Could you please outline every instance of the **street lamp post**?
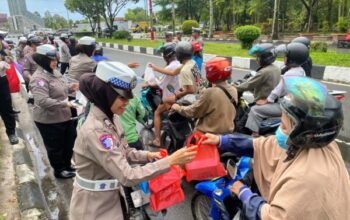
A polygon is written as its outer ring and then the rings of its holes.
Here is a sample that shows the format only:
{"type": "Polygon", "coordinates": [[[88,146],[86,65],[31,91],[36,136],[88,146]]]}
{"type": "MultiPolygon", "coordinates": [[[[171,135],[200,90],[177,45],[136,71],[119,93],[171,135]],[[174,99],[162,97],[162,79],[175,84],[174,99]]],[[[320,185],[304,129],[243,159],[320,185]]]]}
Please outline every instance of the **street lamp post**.
{"type": "Polygon", "coordinates": [[[150,35],[152,42],[154,39],[153,24],[153,20],[152,5],[152,0],[149,0],[150,17],[150,23],[151,33],[151,37],[150,35]]]}

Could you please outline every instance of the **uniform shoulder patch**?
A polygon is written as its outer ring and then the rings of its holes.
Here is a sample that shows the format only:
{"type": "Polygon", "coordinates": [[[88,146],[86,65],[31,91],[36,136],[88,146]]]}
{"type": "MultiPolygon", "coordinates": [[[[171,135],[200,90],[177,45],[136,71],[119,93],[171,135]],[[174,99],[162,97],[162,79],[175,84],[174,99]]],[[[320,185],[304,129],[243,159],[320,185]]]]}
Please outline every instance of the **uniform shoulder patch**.
{"type": "Polygon", "coordinates": [[[100,143],[102,144],[103,148],[107,150],[111,150],[114,146],[114,140],[112,135],[110,134],[102,134],[99,138],[100,143]]]}

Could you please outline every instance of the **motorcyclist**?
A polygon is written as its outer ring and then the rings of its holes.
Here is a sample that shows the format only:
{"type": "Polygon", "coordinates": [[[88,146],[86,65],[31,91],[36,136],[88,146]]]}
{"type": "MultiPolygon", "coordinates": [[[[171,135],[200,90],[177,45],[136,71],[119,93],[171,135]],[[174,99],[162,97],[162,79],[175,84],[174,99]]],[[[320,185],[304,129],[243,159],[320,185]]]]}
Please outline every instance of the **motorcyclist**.
{"type": "Polygon", "coordinates": [[[184,32],[180,31],[176,31],[175,33],[176,35],[174,40],[172,41],[177,44],[178,43],[181,41],[182,41],[182,33],[184,32]]]}
{"type": "Polygon", "coordinates": [[[20,37],[19,41],[18,46],[15,50],[16,55],[16,59],[17,63],[21,64],[22,66],[24,62],[24,52],[23,50],[27,43],[27,38],[23,37],[20,37]]]}
{"type": "Polygon", "coordinates": [[[281,72],[277,66],[273,64],[276,58],[275,54],[272,52],[273,48],[274,48],[272,44],[268,43],[263,43],[261,44],[256,44],[250,49],[248,53],[252,56],[256,56],[256,61],[259,66],[256,75],[247,81],[237,86],[236,87],[238,92],[252,91],[255,99],[256,104],[259,105],[261,101],[266,99],[271,92],[277,85],[280,80],[280,76],[281,72]]]}
{"type": "Polygon", "coordinates": [[[69,39],[69,45],[68,45],[71,56],[74,56],[78,54],[77,49],[76,51],[77,41],[74,36],[70,36],[69,39]]]}
{"type": "Polygon", "coordinates": [[[253,107],[249,113],[247,122],[245,126],[255,133],[259,133],[259,126],[262,120],[267,118],[280,117],[282,113],[278,101],[278,99],[286,95],[285,86],[284,82],[288,77],[295,76],[305,76],[305,72],[301,66],[307,59],[309,53],[307,47],[300,43],[291,43],[287,45],[281,45],[274,49],[274,53],[277,55],[282,55],[285,59],[285,65],[287,66],[288,70],[282,77],[278,84],[271,92],[268,97],[264,100],[260,100],[260,104],[253,107]]]}
{"type": "Polygon", "coordinates": [[[222,57],[216,57],[207,62],[205,67],[206,71],[206,77],[209,82],[212,83],[213,87],[205,89],[200,95],[199,99],[189,106],[181,106],[177,104],[173,104],[172,109],[184,116],[190,118],[194,118],[198,119],[195,129],[203,133],[209,132],[211,133],[220,134],[231,133],[234,129],[234,119],[236,115],[236,111],[235,106],[238,100],[237,90],[225,81],[230,78],[232,69],[228,60],[222,57]]]}
{"type": "Polygon", "coordinates": [[[197,42],[199,43],[201,50],[201,54],[202,52],[204,47],[204,43],[203,39],[200,35],[201,29],[199,28],[192,27],[192,34],[190,39],[189,40],[190,43],[197,42]]]}
{"type": "MultiPolygon", "coordinates": [[[[171,97],[174,95],[167,88],[168,85],[171,85],[175,91],[180,90],[179,79],[177,75],[164,75],[160,81],[160,83],[156,85],[152,84],[149,86],[157,86],[161,88],[163,92],[162,95],[162,103],[159,105],[154,113],[155,140],[153,141],[153,145],[160,146],[161,126],[161,117],[162,113],[170,109],[171,105],[174,103],[173,100],[169,100],[169,97],[171,97]]],[[[172,44],[168,44],[162,49],[163,53],[163,58],[167,65],[164,69],[173,71],[179,68],[181,65],[179,61],[176,58],[175,46],[172,44]]]]}
{"type": "MultiPolygon", "coordinates": [[[[306,76],[311,77],[312,68],[312,64],[313,65],[311,56],[308,56],[308,58],[306,62],[301,65],[305,72],[306,76]]],[[[298,37],[294,39],[293,38],[292,42],[296,43],[300,43],[304,44],[310,51],[310,43],[311,43],[309,39],[305,37],[298,37]]]]}
{"type": "Polygon", "coordinates": [[[261,195],[252,192],[249,187],[239,181],[234,182],[231,190],[243,202],[243,212],[247,219],[306,219],[310,220],[329,219],[349,219],[350,213],[350,186],[349,175],[335,140],[343,124],[342,104],[328,93],[326,86],[310,78],[304,77],[290,77],[285,80],[286,88],[289,95],[283,98],[280,105],[283,110],[281,126],[277,130],[275,136],[262,137],[254,139],[248,138],[235,134],[219,136],[207,134],[208,139],[202,143],[218,144],[220,151],[232,152],[239,156],[248,156],[254,159],[253,168],[254,178],[261,195]]]}
{"type": "Polygon", "coordinates": [[[165,32],[165,44],[169,43],[173,43],[173,32],[165,32]]]}

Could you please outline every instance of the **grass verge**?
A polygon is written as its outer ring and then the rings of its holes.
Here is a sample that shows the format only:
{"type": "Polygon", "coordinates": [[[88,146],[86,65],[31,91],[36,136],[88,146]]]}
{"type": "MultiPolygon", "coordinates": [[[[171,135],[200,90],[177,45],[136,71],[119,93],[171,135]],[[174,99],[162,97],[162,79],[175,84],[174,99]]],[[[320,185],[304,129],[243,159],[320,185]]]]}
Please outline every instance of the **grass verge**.
{"type": "MultiPolygon", "coordinates": [[[[333,50],[326,52],[311,52],[311,56],[314,64],[323,65],[327,66],[328,65],[335,66],[350,67],[350,53],[346,54],[347,53],[337,53],[333,50]]],[[[231,56],[246,57],[250,57],[247,50],[241,49],[240,44],[236,43],[224,43],[206,42],[204,49],[205,53],[211,54],[215,54],[223,56],[231,56]]],[[[99,38],[97,42],[107,42],[119,44],[146,47],[158,48],[163,40],[156,40],[152,41],[148,40],[134,39],[129,42],[126,40],[109,39],[103,38],[99,38]]]]}

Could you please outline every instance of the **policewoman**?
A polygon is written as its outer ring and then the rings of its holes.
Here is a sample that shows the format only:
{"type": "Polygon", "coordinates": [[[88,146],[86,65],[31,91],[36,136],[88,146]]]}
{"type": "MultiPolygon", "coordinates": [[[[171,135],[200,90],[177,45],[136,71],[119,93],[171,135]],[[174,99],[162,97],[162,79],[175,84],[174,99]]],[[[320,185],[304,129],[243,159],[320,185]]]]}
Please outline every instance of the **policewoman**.
{"type": "Polygon", "coordinates": [[[108,62],[104,61],[99,63],[96,70],[96,74],[84,74],[80,80],[80,90],[93,105],[92,106],[85,122],[79,130],[74,149],[74,159],[77,171],[70,206],[70,220],[124,220],[123,213],[121,206],[121,199],[119,189],[120,185],[129,186],[134,186],[141,182],[155,177],[168,171],[171,165],[181,165],[193,160],[196,153],[196,147],[181,149],[166,158],[161,159],[160,153],[156,152],[140,151],[129,147],[125,140],[121,126],[117,120],[113,120],[113,114],[120,115],[124,112],[129,100],[133,97],[132,90],[136,84],[136,74],[127,66],[118,62],[108,62]],[[130,166],[133,164],[145,164],[143,165],[130,166]]]}
{"type": "Polygon", "coordinates": [[[38,65],[37,69],[30,80],[29,88],[33,95],[34,101],[33,116],[35,123],[39,130],[43,139],[51,166],[54,170],[54,175],[58,178],[70,178],[75,176],[74,170],[71,166],[71,159],[73,151],[74,142],[76,137],[76,130],[71,119],[71,114],[70,107],[74,107],[68,100],[68,93],[78,89],[78,84],[74,84],[68,85],[68,81],[56,70],[57,66],[56,49],[53,45],[46,44],[38,47],[33,55],[33,59],[38,65]]]}
{"type": "Polygon", "coordinates": [[[89,37],[82,37],[79,41],[77,47],[77,49],[78,55],[72,57],[70,61],[69,75],[71,75],[74,79],[79,80],[80,76],[86,73],[92,73],[94,70],[96,66],[96,62],[90,58],[93,56],[96,49],[96,42],[95,38],[89,37]]]}

